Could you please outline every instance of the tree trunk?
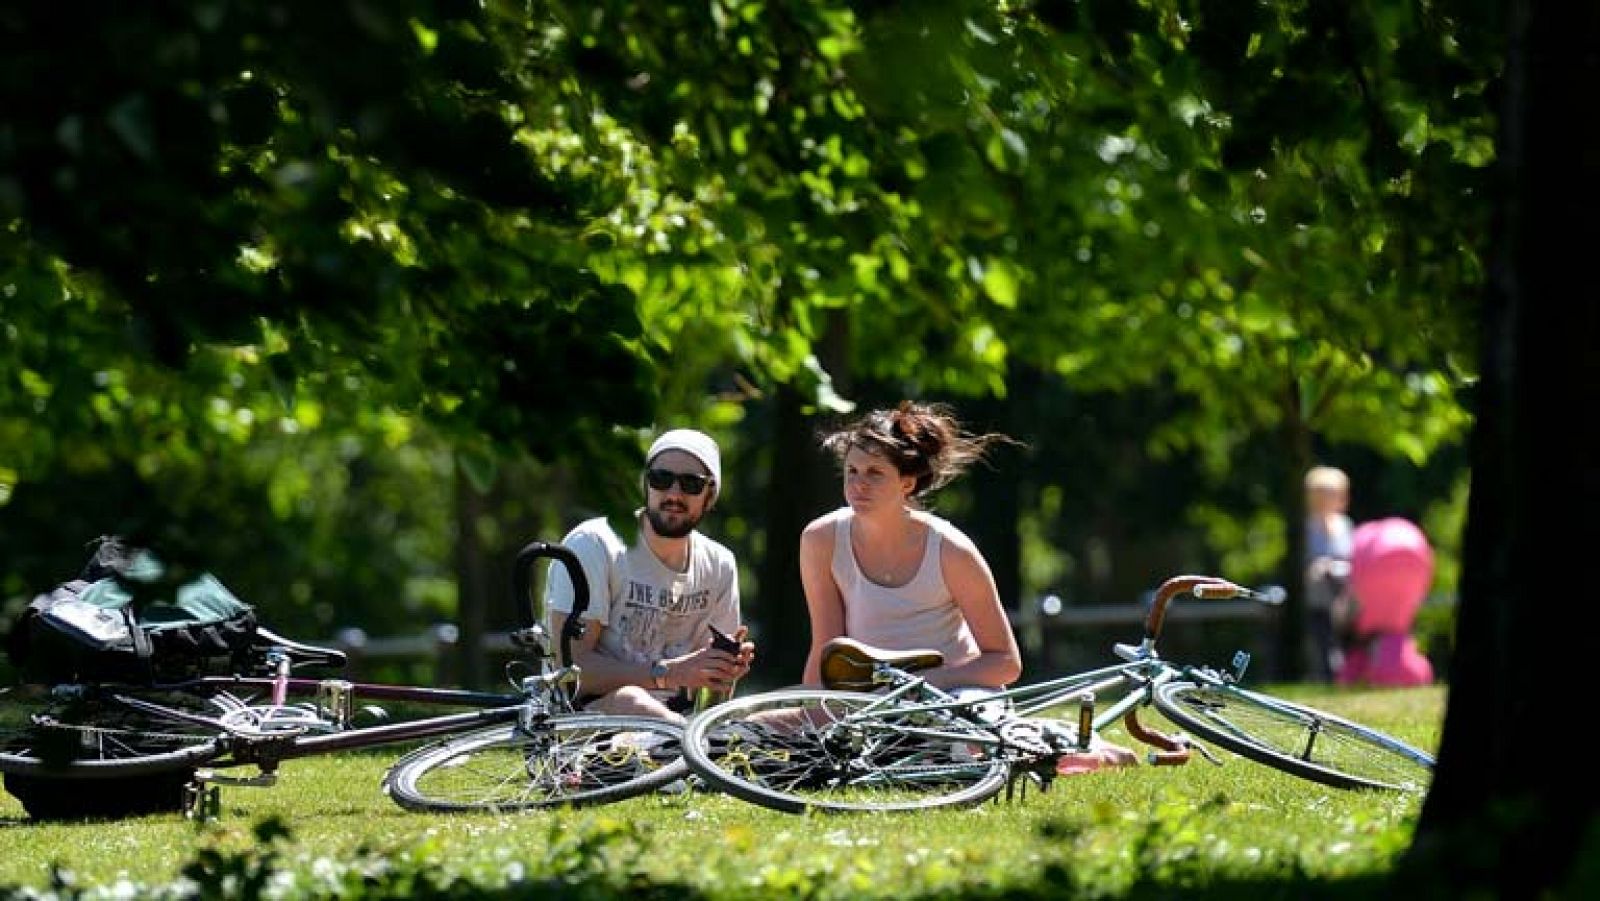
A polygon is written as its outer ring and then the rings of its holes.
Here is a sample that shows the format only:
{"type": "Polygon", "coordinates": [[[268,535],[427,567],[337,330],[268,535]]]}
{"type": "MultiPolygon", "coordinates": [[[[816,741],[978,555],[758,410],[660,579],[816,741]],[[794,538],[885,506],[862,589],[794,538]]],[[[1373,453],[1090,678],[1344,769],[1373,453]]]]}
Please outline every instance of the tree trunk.
{"type": "MultiPolygon", "coordinates": [[[[809,616],[799,576],[799,536],[805,525],[816,516],[843,502],[836,467],[819,447],[817,439],[818,417],[808,412],[815,400],[789,385],[780,385],[775,393],[765,525],[766,546],[757,572],[761,595],[746,602],[747,618],[758,612],[764,640],[758,644],[759,671],[776,686],[800,683],[810,640],[809,616]]],[[[841,395],[849,389],[847,325],[842,314],[832,311],[817,353],[841,395]]]]}
{"type": "Polygon", "coordinates": [[[1596,786],[1577,733],[1594,675],[1582,646],[1593,640],[1596,603],[1584,580],[1593,542],[1592,516],[1600,504],[1600,477],[1592,418],[1600,406],[1600,308],[1593,299],[1594,216],[1600,205],[1600,120],[1588,113],[1600,75],[1600,7],[1553,5],[1514,0],[1509,5],[1510,42],[1505,86],[1494,243],[1483,321],[1482,381],[1471,448],[1472,486],[1464,544],[1462,588],[1451,687],[1436,776],[1400,876],[1434,896],[1460,897],[1466,888],[1498,897],[1595,897],[1600,888],[1593,863],[1600,849],[1596,786]]]}
{"type": "MultiPolygon", "coordinates": [[[[1285,471],[1281,507],[1287,514],[1287,554],[1280,572],[1287,595],[1278,617],[1278,636],[1273,655],[1275,678],[1284,681],[1302,681],[1310,673],[1320,673],[1321,667],[1310,666],[1308,655],[1310,646],[1305,571],[1306,542],[1305,525],[1307,514],[1304,487],[1304,473],[1312,466],[1311,433],[1302,411],[1296,408],[1285,416],[1283,431],[1284,446],[1289,450],[1292,463],[1285,471]]],[[[1298,408],[1298,386],[1291,382],[1290,389],[1298,408]]]]}
{"type": "Polygon", "coordinates": [[[459,680],[464,687],[478,689],[484,686],[486,671],[484,645],[489,597],[487,583],[487,559],[477,526],[484,509],[484,499],[457,465],[455,477],[456,514],[456,562],[458,593],[458,632],[456,648],[459,680]]]}
{"type": "MultiPolygon", "coordinates": [[[[1007,445],[992,446],[988,461],[976,464],[970,472],[972,512],[964,527],[989,563],[995,579],[1001,601],[1015,623],[1021,605],[1029,601],[1022,597],[1021,542],[1018,526],[1022,502],[1022,488],[1026,464],[1026,451],[1007,445]]],[[[1021,408],[1034,396],[1038,380],[1035,370],[1012,364],[1007,376],[1009,395],[1004,399],[989,399],[973,404],[971,414],[961,416],[973,431],[997,431],[1020,440],[1028,418],[1021,408]]]]}
{"type": "Polygon", "coordinates": [[[760,595],[758,601],[764,639],[758,646],[763,672],[775,676],[780,684],[799,683],[810,635],[806,604],[799,580],[798,537],[806,522],[809,462],[817,455],[808,417],[802,412],[806,401],[795,388],[782,384],[776,391],[771,457],[772,484],[768,488],[766,525],[767,547],[759,568],[760,595]]]}

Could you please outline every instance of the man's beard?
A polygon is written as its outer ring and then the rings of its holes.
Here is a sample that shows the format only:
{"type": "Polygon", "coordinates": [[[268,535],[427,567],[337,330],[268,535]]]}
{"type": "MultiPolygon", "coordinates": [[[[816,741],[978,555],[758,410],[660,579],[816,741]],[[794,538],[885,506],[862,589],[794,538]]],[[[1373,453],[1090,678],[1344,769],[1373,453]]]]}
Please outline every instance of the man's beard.
{"type": "Polygon", "coordinates": [[[700,517],[691,514],[686,507],[676,522],[668,519],[668,514],[657,508],[646,507],[645,514],[654,532],[658,535],[665,538],[678,538],[686,536],[697,527],[700,517]]]}

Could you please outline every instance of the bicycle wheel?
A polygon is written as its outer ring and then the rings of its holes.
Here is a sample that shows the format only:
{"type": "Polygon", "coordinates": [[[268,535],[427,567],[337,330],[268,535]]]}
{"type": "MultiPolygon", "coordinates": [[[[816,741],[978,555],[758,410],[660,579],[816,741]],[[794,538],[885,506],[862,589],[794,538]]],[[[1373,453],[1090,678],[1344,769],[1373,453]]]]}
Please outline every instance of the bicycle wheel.
{"type": "Polygon", "coordinates": [[[440,741],[411,752],[394,764],[385,778],[385,786],[394,802],[409,810],[431,812],[460,811],[508,811],[608,803],[655,790],[688,774],[681,756],[682,727],[668,721],[644,717],[577,715],[555,717],[527,729],[514,723],[440,741]]]}
{"type": "Polygon", "coordinates": [[[1430,783],[1434,761],[1430,755],[1386,734],[1314,708],[1227,685],[1209,685],[1173,681],[1157,688],[1153,700],[1162,714],[1182,728],[1242,756],[1284,772],[1336,788],[1423,791],[1430,783]]]}
{"type": "Polygon", "coordinates": [[[41,775],[80,779],[116,778],[189,767],[218,757],[223,752],[217,740],[221,731],[212,718],[216,712],[208,700],[185,693],[97,691],[64,701],[53,696],[48,689],[32,686],[0,690],[0,771],[6,774],[41,775]]]}
{"type": "Polygon", "coordinates": [[[952,711],[903,712],[877,695],[818,689],[792,689],[758,694],[727,701],[692,718],[685,730],[684,755],[689,767],[711,787],[753,803],[786,812],[908,811],[979,803],[1001,791],[1011,768],[997,750],[992,729],[962,720],[952,711]]]}
{"type": "Polygon", "coordinates": [[[218,729],[203,718],[213,712],[207,700],[184,693],[131,692],[127,694],[92,692],[64,701],[39,685],[0,689],[0,767],[6,790],[17,798],[32,817],[46,819],[124,816],[181,809],[184,790],[198,765],[222,756],[218,729]],[[202,719],[183,719],[185,713],[202,719]]]}

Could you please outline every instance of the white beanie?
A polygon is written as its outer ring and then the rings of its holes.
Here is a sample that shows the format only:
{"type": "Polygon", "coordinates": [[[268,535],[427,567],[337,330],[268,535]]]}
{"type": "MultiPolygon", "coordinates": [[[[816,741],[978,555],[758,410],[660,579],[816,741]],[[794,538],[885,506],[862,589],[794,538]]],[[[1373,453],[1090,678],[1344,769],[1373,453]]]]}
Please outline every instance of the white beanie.
{"type": "Polygon", "coordinates": [[[668,450],[680,450],[696,458],[707,470],[714,484],[712,501],[719,497],[722,486],[720,455],[716,442],[707,434],[693,429],[674,429],[661,434],[648,449],[645,464],[647,468],[662,453],[668,450]]]}

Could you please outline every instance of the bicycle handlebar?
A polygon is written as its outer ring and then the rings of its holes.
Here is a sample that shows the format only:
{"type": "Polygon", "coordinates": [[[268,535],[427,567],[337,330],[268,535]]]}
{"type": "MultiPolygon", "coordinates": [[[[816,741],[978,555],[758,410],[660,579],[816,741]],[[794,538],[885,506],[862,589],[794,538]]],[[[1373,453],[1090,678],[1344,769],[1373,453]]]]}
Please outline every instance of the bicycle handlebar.
{"type": "Polygon", "coordinates": [[[540,600],[531,598],[532,570],[536,561],[547,558],[556,560],[564,567],[573,586],[573,608],[567,616],[560,637],[560,662],[571,661],[570,644],[573,639],[581,637],[583,630],[582,615],[589,603],[590,591],[586,577],[575,553],[563,545],[534,541],[524,546],[517,555],[513,571],[514,600],[518,611],[531,614],[524,622],[524,628],[542,628],[545,613],[540,600]]]}
{"type": "Polygon", "coordinates": [[[1207,583],[1195,587],[1191,593],[1198,599],[1228,599],[1236,597],[1252,600],[1271,605],[1279,605],[1286,599],[1286,593],[1281,586],[1273,585],[1261,591],[1254,590],[1231,584],[1224,586],[1217,583],[1207,583]]]}
{"type": "Polygon", "coordinates": [[[1168,605],[1178,594],[1189,593],[1200,600],[1221,600],[1239,598],[1252,600],[1271,605],[1282,604],[1287,594],[1281,586],[1271,586],[1261,591],[1250,589],[1218,577],[1198,575],[1185,575],[1169,578],[1157,589],[1145,625],[1145,641],[1152,644],[1160,634],[1168,605]]]}
{"type": "Polygon", "coordinates": [[[1187,763],[1191,755],[1191,746],[1186,742],[1147,727],[1140,722],[1137,715],[1137,709],[1132,709],[1124,717],[1124,727],[1131,736],[1144,743],[1158,749],[1148,754],[1146,760],[1151,765],[1157,766],[1180,765],[1187,763]]]}

